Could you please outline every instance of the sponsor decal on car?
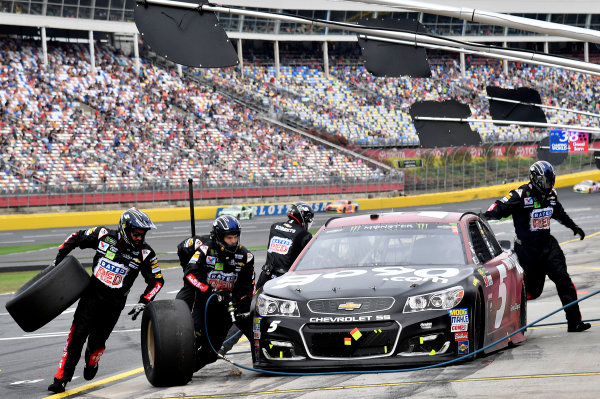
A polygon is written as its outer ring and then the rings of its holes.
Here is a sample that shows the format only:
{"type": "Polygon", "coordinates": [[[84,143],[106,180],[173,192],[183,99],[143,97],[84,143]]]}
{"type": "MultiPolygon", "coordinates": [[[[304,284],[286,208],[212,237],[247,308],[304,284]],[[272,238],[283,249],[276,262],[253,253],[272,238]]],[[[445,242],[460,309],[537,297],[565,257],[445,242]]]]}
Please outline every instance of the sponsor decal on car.
{"type": "Polygon", "coordinates": [[[392,316],[388,315],[377,315],[375,316],[369,315],[365,316],[346,316],[316,317],[312,317],[308,320],[311,322],[318,323],[335,323],[356,322],[360,322],[376,320],[390,320],[392,316]]]}
{"type": "Polygon", "coordinates": [[[420,324],[420,328],[423,329],[431,329],[432,327],[432,322],[423,322],[421,323],[420,324]]]}
{"type": "Polygon", "coordinates": [[[254,317],[253,320],[253,332],[260,332],[260,325],[262,318],[263,317],[254,317]]]}
{"type": "Polygon", "coordinates": [[[464,324],[452,324],[451,327],[451,332],[459,332],[468,331],[468,324],[466,323],[462,323],[464,324]]]}
{"type": "Polygon", "coordinates": [[[458,332],[454,334],[455,336],[455,341],[466,340],[468,340],[468,332],[458,332]]]}
{"type": "Polygon", "coordinates": [[[467,340],[463,341],[458,341],[458,354],[461,355],[465,355],[469,353],[469,341],[467,340]]]}
{"type": "Polygon", "coordinates": [[[321,273],[297,275],[286,274],[274,280],[277,283],[270,288],[277,289],[281,289],[290,286],[294,286],[310,284],[318,279],[334,279],[354,277],[367,274],[371,272],[376,276],[381,276],[383,281],[407,282],[421,282],[430,281],[436,283],[448,283],[448,278],[457,276],[461,270],[457,268],[442,267],[436,268],[417,269],[401,266],[391,266],[389,267],[377,267],[370,270],[364,269],[360,269],[344,270],[325,274],[321,273]]]}

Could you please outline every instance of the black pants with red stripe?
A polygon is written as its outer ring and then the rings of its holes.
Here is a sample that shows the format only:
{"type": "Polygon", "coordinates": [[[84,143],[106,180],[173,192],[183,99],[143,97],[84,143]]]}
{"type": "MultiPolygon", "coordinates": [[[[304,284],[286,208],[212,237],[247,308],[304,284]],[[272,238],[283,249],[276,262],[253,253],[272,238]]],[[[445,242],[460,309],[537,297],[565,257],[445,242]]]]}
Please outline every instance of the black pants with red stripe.
{"type": "Polygon", "coordinates": [[[97,362],[105,347],[105,343],[117,322],[120,314],[125,304],[125,298],[116,302],[114,300],[107,300],[99,296],[90,284],[80,299],[76,310],[71,328],[55,378],[62,379],[69,381],[72,379],[75,369],[80,357],[83,346],[87,338],[86,357],[92,355],[93,359],[93,364],[97,362]]]}
{"type": "MultiPolygon", "coordinates": [[[[567,271],[566,259],[562,250],[556,239],[552,235],[544,243],[538,244],[515,243],[515,250],[520,264],[524,270],[525,287],[527,292],[528,299],[534,299],[539,297],[543,291],[546,275],[556,285],[557,291],[560,299],[563,306],[578,299],[576,289],[567,271]]],[[[566,316],[568,323],[575,323],[581,320],[581,314],[577,303],[565,309],[566,316]]]]}

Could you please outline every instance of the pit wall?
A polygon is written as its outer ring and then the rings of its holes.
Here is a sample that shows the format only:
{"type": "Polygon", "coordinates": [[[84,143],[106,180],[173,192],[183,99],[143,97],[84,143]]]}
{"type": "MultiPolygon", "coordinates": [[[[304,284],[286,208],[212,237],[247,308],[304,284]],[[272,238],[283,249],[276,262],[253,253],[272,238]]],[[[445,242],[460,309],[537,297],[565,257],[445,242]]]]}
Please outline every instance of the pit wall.
{"type": "MultiPolygon", "coordinates": [[[[116,211],[95,211],[87,212],[27,214],[23,215],[0,215],[0,231],[52,228],[106,225],[111,226],[116,225],[123,210],[116,211]]],[[[396,208],[458,202],[490,198],[499,198],[506,195],[511,190],[524,183],[524,181],[499,185],[448,192],[386,198],[364,199],[356,199],[361,210],[396,208]]],[[[164,222],[189,220],[189,207],[173,208],[142,209],[155,222],[164,222]]],[[[563,187],[572,186],[584,180],[600,180],[600,170],[557,176],[555,187],[563,187]]],[[[223,206],[203,206],[194,208],[195,219],[212,219],[216,217],[217,210],[223,206]]],[[[275,204],[247,204],[258,209],[282,209],[284,204],[277,203],[275,204]]],[[[270,212],[260,212],[256,215],[263,215],[270,214],[270,212]]],[[[322,205],[318,205],[318,210],[323,210],[322,205]]]]}

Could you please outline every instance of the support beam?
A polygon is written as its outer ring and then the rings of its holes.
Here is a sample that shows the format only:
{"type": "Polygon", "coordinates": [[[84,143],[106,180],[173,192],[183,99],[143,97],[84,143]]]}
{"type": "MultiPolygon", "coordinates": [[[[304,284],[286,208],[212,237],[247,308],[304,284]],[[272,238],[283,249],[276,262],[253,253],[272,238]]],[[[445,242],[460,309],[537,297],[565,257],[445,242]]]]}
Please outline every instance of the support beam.
{"type": "Polygon", "coordinates": [[[42,49],[43,53],[42,56],[42,61],[45,69],[48,65],[48,55],[47,46],[46,29],[45,27],[41,27],[42,45],[42,49]]]}
{"type": "Polygon", "coordinates": [[[240,75],[243,79],[244,75],[244,66],[243,51],[242,40],[241,38],[237,40],[237,50],[238,58],[239,62],[238,67],[240,75]]]}
{"type": "Polygon", "coordinates": [[[134,51],[135,67],[136,73],[138,73],[139,74],[141,66],[140,62],[139,51],[139,38],[138,33],[134,33],[133,36],[133,47],[134,51]]]}
{"type": "Polygon", "coordinates": [[[323,61],[323,67],[325,75],[326,78],[329,79],[329,68],[328,49],[328,43],[329,42],[325,41],[322,43],[323,61]]]}
{"type": "Polygon", "coordinates": [[[275,62],[276,78],[280,79],[280,66],[279,47],[279,43],[278,41],[274,41],[274,58],[275,62]]]}
{"type": "Polygon", "coordinates": [[[89,32],[89,41],[90,61],[90,73],[94,74],[96,73],[95,60],[94,36],[93,32],[91,29],[89,32]]]}

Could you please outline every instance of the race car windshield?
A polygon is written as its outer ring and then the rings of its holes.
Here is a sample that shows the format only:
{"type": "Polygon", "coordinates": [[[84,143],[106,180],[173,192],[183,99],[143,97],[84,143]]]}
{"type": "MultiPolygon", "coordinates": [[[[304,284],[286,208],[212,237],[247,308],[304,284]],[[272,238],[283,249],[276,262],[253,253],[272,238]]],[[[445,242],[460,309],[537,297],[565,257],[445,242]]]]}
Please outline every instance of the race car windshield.
{"type": "Polygon", "coordinates": [[[361,225],[327,229],[321,232],[315,239],[299,261],[294,270],[298,271],[328,268],[340,268],[374,266],[423,265],[465,265],[466,261],[461,238],[456,224],[441,223],[404,223],[397,224],[361,225]]]}

